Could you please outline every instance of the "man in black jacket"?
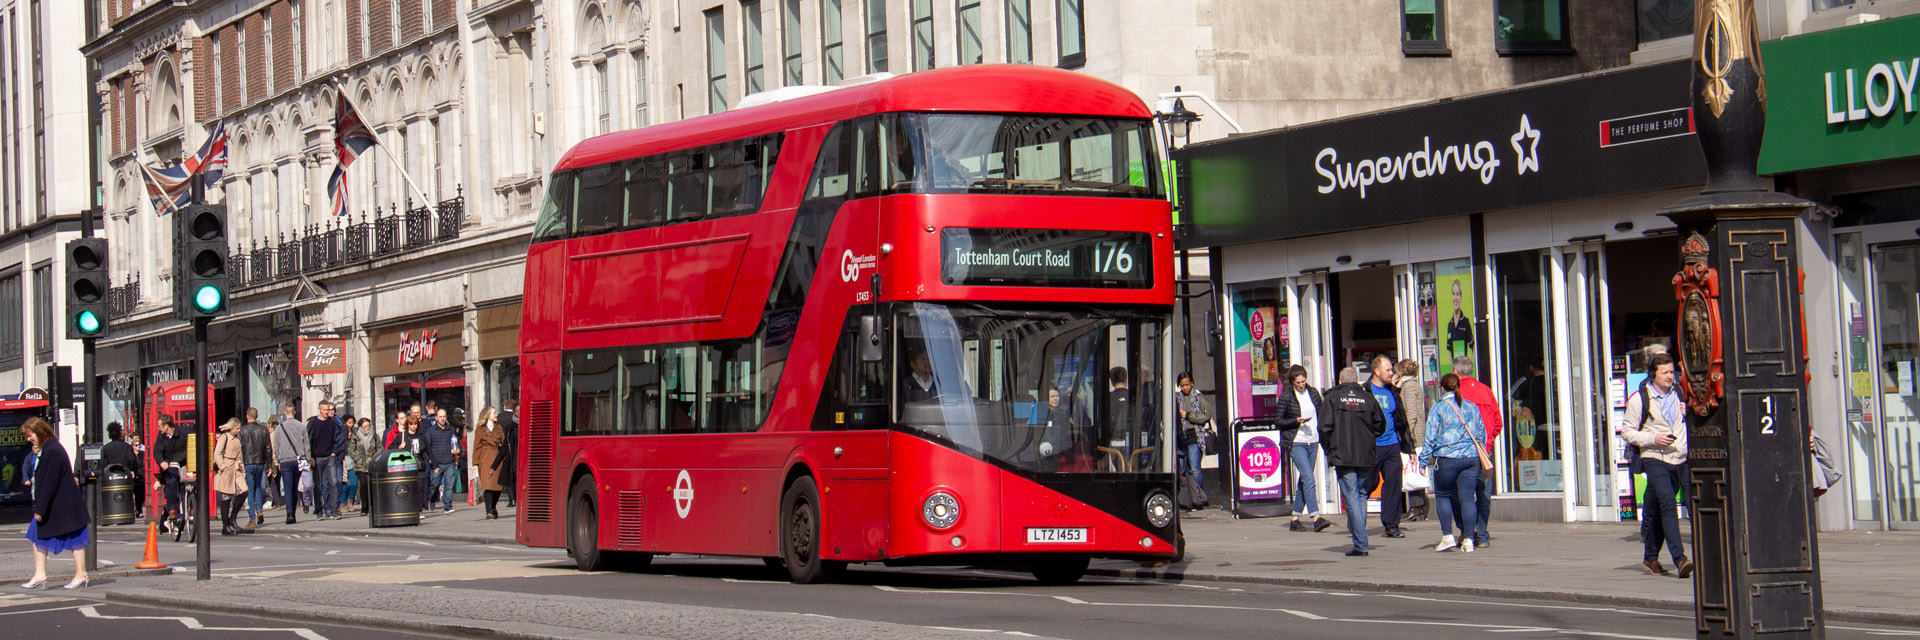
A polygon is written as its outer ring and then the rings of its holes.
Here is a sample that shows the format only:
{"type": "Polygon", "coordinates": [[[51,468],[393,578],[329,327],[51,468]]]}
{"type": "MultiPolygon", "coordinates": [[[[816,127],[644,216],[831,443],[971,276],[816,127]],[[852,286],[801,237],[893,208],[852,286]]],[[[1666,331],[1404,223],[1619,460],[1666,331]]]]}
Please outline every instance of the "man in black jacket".
{"type": "Polygon", "coordinates": [[[313,476],[313,509],[316,519],[341,518],[338,507],[341,476],[341,460],[346,452],[339,448],[343,427],[334,415],[334,405],[329,401],[321,401],[318,406],[319,414],[309,419],[306,426],[308,434],[313,476]]]}
{"type": "Polygon", "coordinates": [[[1385,420],[1371,391],[1358,384],[1358,370],[1347,368],[1341,370],[1338,377],[1339,385],[1324,394],[1326,416],[1322,417],[1320,428],[1321,442],[1330,465],[1336,470],[1353,545],[1347,556],[1367,556],[1370,550],[1366,528],[1367,510],[1367,492],[1362,490],[1362,475],[1370,471],[1375,460],[1374,451],[1376,439],[1387,430],[1385,420]]]}
{"type": "Polygon", "coordinates": [[[160,527],[161,532],[166,532],[168,522],[178,515],[181,501],[180,470],[186,461],[185,438],[176,434],[172,417],[161,413],[158,418],[158,434],[152,447],[157,470],[157,484],[163,487],[163,509],[160,527]]]}
{"type": "Polygon", "coordinates": [[[1406,406],[1399,397],[1398,376],[1393,358],[1385,354],[1376,354],[1370,362],[1372,376],[1365,386],[1374,398],[1385,423],[1384,429],[1376,438],[1371,472],[1364,475],[1363,493],[1371,494],[1376,487],[1380,488],[1380,516],[1386,538],[1404,538],[1399,525],[1404,508],[1404,497],[1400,453],[1411,454],[1415,453],[1406,406]]]}
{"type": "Polygon", "coordinates": [[[259,421],[259,413],[256,408],[248,407],[245,412],[246,423],[239,430],[242,453],[242,461],[248,489],[247,496],[250,517],[245,526],[250,529],[258,527],[263,522],[261,514],[265,495],[264,486],[267,482],[266,473],[267,466],[272,460],[269,429],[259,421]]]}

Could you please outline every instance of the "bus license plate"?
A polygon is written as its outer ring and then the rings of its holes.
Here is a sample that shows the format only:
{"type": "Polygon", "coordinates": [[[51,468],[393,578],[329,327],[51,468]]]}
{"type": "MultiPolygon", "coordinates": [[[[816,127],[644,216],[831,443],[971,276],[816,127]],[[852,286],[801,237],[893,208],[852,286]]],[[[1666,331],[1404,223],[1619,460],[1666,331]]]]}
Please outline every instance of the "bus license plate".
{"type": "Polygon", "coordinates": [[[1088,541],[1086,528],[1027,528],[1027,543],[1084,543],[1088,541]]]}

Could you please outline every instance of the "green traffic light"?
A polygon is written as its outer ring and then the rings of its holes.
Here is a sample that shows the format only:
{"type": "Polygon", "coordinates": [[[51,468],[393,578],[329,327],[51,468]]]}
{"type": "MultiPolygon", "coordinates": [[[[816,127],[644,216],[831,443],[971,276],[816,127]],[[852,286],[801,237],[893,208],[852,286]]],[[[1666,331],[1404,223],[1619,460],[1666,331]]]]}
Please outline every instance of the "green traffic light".
{"type": "Polygon", "coordinates": [[[82,333],[91,335],[99,332],[102,327],[101,320],[94,311],[88,310],[81,312],[75,316],[74,321],[78,330],[82,333]]]}
{"type": "Polygon", "coordinates": [[[204,285],[195,292],[193,300],[198,311],[205,312],[217,311],[221,306],[225,295],[219,288],[212,285],[204,285]]]}

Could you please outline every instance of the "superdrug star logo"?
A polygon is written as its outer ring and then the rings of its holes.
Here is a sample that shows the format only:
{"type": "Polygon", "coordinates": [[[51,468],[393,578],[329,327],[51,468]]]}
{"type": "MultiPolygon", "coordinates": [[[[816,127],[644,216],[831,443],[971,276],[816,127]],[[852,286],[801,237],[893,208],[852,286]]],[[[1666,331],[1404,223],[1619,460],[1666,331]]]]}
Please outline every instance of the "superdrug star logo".
{"type": "Polygon", "coordinates": [[[1519,131],[1509,138],[1517,158],[1517,175],[1524,175],[1530,171],[1537,173],[1541,171],[1537,147],[1541,136],[1541,132],[1531,127],[1529,117],[1523,114],[1520,124],[1519,131]],[[1523,148],[1523,140],[1527,142],[1523,148]]]}

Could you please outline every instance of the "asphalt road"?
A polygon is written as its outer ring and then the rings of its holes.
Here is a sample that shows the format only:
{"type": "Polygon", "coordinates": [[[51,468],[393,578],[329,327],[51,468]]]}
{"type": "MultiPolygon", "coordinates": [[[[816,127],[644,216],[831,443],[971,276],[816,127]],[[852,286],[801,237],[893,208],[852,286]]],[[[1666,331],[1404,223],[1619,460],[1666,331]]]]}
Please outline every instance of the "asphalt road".
{"type": "MultiPolygon", "coordinates": [[[[449,589],[496,594],[505,601],[540,595],[621,600],[626,607],[660,603],[879,622],[914,626],[1093,640],[1158,639],[1196,634],[1224,638],[1271,637],[1276,634],[1321,638],[1478,638],[1496,632],[1511,638],[1583,637],[1684,639],[1693,637],[1690,613],[1679,611],[1640,611],[1569,604],[1413,594],[1314,591],[1276,585],[1131,582],[1094,577],[1067,587],[1043,587],[1021,572],[982,569],[853,567],[833,584],[795,586],[757,560],[667,556],[643,572],[579,574],[560,551],[503,545],[478,545],[381,538],[298,537],[258,534],[216,540],[214,576],[242,580],[306,579],[449,589]]],[[[1832,624],[1829,638],[1920,637],[1920,630],[1889,629],[1857,624],[1832,624]]],[[[164,545],[162,558],[190,576],[192,567],[189,545],[164,545]]],[[[132,544],[111,538],[106,545],[132,544]]],[[[70,610],[61,619],[76,620],[70,610]]]]}
{"type": "Polygon", "coordinates": [[[0,638],[36,639],[61,638],[139,638],[143,640],[230,640],[240,638],[264,640],[377,640],[389,638],[424,638],[390,631],[281,622],[247,617],[204,614],[100,602],[51,594],[43,595],[20,592],[0,595],[0,638]]]}

